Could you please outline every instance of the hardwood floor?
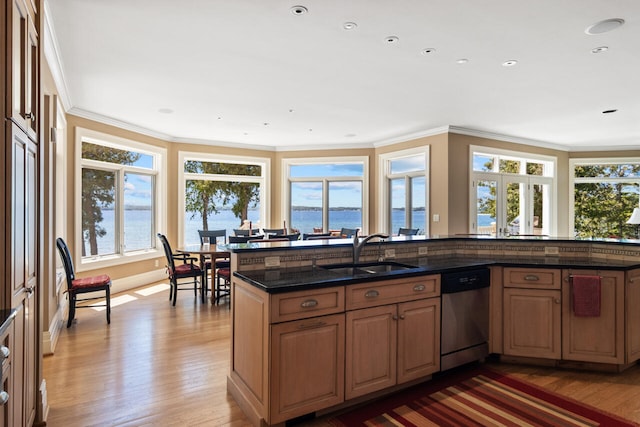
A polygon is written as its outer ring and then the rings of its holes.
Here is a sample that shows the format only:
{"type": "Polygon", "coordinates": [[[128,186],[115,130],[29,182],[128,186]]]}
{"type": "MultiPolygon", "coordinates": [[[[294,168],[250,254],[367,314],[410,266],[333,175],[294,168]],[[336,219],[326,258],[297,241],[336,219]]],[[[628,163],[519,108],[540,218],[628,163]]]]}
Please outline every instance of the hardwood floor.
{"type": "MultiPolygon", "coordinates": [[[[179,292],[177,306],[171,306],[168,299],[168,285],[164,285],[150,286],[114,296],[110,326],[106,324],[104,312],[91,309],[78,310],[76,323],[61,333],[54,355],[44,357],[44,372],[50,409],[47,420],[47,426],[249,426],[248,422],[233,399],[226,393],[226,378],[229,368],[230,313],[228,303],[217,306],[202,304],[189,292],[179,292]]],[[[493,367],[540,386],[636,422],[640,422],[640,366],[636,365],[621,374],[606,374],[504,364],[493,367]]],[[[329,426],[325,418],[299,424],[306,426],[329,426]]]]}

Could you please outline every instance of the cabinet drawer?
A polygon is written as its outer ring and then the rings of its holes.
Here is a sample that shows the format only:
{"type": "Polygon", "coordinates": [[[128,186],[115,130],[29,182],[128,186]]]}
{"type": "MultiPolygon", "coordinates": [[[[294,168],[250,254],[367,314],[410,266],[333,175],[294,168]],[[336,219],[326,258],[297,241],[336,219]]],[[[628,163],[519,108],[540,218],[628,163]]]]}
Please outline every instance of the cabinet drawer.
{"type": "Polygon", "coordinates": [[[428,275],[401,279],[397,279],[381,281],[375,281],[348,286],[346,288],[346,309],[350,310],[414,300],[440,296],[440,275],[428,275]]]}
{"type": "Polygon", "coordinates": [[[344,287],[334,287],[315,290],[308,290],[271,295],[271,317],[270,322],[275,323],[324,315],[343,312],[345,306],[344,299],[344,287]]]}
{"type": "Polygon", "coordinates": [[[541,289],[561,289],[561,270],[557,269],[538,269],[516,268],[504,268],[504,287],[541,289]]]}

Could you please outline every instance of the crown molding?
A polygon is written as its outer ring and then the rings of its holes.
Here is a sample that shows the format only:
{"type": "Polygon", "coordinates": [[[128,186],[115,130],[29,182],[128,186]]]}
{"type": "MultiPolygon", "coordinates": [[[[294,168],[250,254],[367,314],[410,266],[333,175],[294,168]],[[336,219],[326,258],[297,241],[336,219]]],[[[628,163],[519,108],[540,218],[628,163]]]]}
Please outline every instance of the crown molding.
{"type": "Polygon", "coordinates": [[[570,151],[569,147],[543,141],[518,137],[506,135],[490,132],[456,126],[449,126],[449,132],[452,133],[465,135],[514,143],[518,144],[552,149],[566,152],[570,151]]]}
{"type": "Polygon", "coordinates": [[[443,134],[449,132],[450,126],[440,126],[442,127],[433,128],[413,133],[407,134],[378,141],[373,144],[375,148],[411,141],[416,139],[438,135],[443,134]]]}
{"type": "Polygon", "coordinates": [[[48,5],[50,1],[44,0],[44,37],[42,38],[44,54],[55,84],[57,90],[58,96],[62,103],[63,108],[67,111],[72,108],[72,102],[70,92],[66,82],[65,76],[58,43],[54,28],[50,18],[51,13],[48,5]]]}

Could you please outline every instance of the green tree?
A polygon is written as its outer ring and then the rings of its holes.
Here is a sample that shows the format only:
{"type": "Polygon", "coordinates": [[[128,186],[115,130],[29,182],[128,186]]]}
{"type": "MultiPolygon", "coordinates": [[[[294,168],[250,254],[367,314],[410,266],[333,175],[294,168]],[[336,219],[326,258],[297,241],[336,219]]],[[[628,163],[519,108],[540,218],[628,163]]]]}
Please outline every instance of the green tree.
{"type": "MultiPolygon", "coordinates": [[[[83,167],[82,172],[82,227],[83,235],[82,256],[87,256],[85,242],[89,242],[89,255],[98,255],[97,238],[105,235],[107,231],[99,224],[104,220],[102,208],[114,208],[116,181],[116,174],[112,171],[108,171],[83,167]]],[[[99,145],[82,142],[82,158],[110,163],[125,165],[130,165],[134,163],[140,158],[140,154],[99,145]]]]}
{"type": "Polygon", "coordinates": [[[208,215],[219,212],[220,208],[230,206],[233,213],[239,220],[240,226],[248,216],[248,210],[256,206],[259,201],[259,184],[233,181],[232,176],[261,176],[261,167],[256,165],[192,161],[187,161],[185,165],[185,171],[190,173],[224,175],[229,176],[230,180],[226,181],[190,180],[186,185],[186,211],[192,213],[191,219],[199,214],[203,220],[202,230],[208,230],[208,215]]]}
{"type": "Polygon", "coordinates": [[[602,180],[598,183],[597,178],[619,178],[636,177],[640,175],[640,165],[588,165],[576,167],[574,176],[596,178],[594,182],[574,184],[574,220],[575,232],[578,237],[593,237],[597,238],[618,237],[628,237],[633,234],[633,229],[625,223],[632,213],[634,207],[638,207],[638,184],[602,180]]]}

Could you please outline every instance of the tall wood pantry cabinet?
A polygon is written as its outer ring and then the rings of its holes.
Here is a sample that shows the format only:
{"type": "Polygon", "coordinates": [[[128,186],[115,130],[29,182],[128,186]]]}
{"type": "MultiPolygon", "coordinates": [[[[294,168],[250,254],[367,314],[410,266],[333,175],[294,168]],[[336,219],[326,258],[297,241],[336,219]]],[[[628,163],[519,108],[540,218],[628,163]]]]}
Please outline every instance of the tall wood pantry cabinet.
{"type": "Polygon", "coordinates": [[[39,142],[41,123],[40,59],[42,55],[38,35],[41,28],[43,7],[42,0],[6,0],[0,13],[2,23],[1,44],[3,52],[1,65],[3,98],[3,148],[0,152],[4,177],[0,209],[2,217],[1,225],[2,247],[0,251],[2,277],[1,310],[14,310],[15,316],[3,335],[3,343],[10,353],[10,361],[7,365],[7,373],[3,372],[2,389],[8,396],[1,412],[0,425],[17,426],[30,426],[36,424],[40,416],[36,415],[38,385],[41,380],[41,357],[38,309],[41,262],[41,220],[42,195],[40,152],[42,148],[39,142]]]}

